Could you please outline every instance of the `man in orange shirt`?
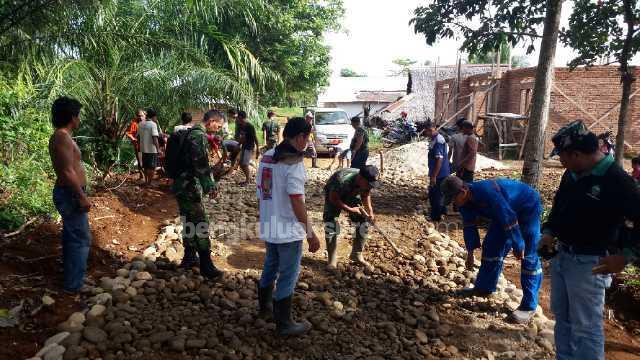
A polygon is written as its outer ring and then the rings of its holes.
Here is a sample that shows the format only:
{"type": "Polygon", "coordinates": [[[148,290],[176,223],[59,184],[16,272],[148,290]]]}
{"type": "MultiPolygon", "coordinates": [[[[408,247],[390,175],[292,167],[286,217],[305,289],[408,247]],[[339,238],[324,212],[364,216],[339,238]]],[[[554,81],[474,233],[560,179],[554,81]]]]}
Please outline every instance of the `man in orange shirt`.
{"type": "Polygon", "coordinates": [[[140,147],[139,141],[137,137],[138,129],[138,124],[146,119],[146,114],[144,110],[138,109],[136,113],[136,117],[132,121],[127,132],[127,136],[133,145],[137,161],[139,174],[140,175],[139,180],[142,180],[144,176],[143,174],[140,147]]]}

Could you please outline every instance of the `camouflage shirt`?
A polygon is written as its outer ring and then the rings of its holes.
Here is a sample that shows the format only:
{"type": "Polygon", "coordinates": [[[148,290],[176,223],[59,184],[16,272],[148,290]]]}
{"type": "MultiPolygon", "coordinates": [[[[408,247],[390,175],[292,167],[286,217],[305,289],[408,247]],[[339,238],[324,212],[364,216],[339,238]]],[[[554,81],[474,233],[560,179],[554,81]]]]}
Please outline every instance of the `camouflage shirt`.
{"type": "Polygon", "coordinates": [[[215,189],[216,184],[212,176],[211,168],[209,164],[209,146],[204,128],[202,124],[193,126],[186,140],[185,149],[188,153],[186,156],[190,163],[189,169],[181,174],[175,181],[173,186],[174,192],[178,193],[191,192],[201,192],[206,194],[215,189]],[[198,180],[196,185],[196,179],[198,180]]]}
{"type": "Polygon", "coordinates": [[[342,169],[334,173],[327,182],[324,188],[325,193],[327,196],[333,191],[337,192],[341,199],[345,199],[354,196],[359,195],[361,191],[356,182],[357,175],[359,174],[359,169],[348,168],[346,169],[342,169]]]}

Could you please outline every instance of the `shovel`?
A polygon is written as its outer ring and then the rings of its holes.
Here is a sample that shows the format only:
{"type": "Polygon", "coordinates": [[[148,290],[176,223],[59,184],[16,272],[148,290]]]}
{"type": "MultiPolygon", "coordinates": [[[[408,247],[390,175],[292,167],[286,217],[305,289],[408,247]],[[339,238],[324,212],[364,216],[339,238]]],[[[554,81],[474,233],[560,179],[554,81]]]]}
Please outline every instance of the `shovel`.
{"type": "Polygon", "coordinates": [[[359,210],[361,213],[373,227],[376,231],[378,231],[386,242],[392,247],[396,254],[402,256],[406,258],[408,258],[408,256],[403,253],[398,247],[375,223],[371,221],[371,218],[364,208],[365,207],[359,207],[359,210]]]}

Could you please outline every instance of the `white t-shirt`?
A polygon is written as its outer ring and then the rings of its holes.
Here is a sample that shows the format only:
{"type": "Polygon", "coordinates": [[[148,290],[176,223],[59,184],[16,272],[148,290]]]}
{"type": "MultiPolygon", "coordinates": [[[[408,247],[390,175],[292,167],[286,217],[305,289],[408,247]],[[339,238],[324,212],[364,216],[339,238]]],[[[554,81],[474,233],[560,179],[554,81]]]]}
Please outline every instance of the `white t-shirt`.
{"type": "Polygon", "coordinates": [[[154,121],[146,120],[140,123],[138,129],[138,135],[140,139],[141,151],[143,153],[157,153],[158,151],[153,140],[153,137],[158,137],[159,133],[157,125],[154,121]]]}
{"type": "Polygon", "coordinates": [[[303,160],[293,164],[287,164],[283,162],[274,163],[273,158],[275,150],[271,149],[264,154],[261,160],[256,177],[257,191],[257,196],[259,200],[260,232],[260,239],[270,243],[286,243],[304,240],[306,236],[305,228],[297,219],[293,211],[291,203],[291,197],[300,196],[304,199],[306,176],[303,160]]]}
{"type": "Polygon", "coordinates": [[[174,133],[175,133],[181,130],[185,130],[191,128],[191,126],[190,124],[186,125],[182,124],[180,125],[176,125],[174,128],[174,133]]]}

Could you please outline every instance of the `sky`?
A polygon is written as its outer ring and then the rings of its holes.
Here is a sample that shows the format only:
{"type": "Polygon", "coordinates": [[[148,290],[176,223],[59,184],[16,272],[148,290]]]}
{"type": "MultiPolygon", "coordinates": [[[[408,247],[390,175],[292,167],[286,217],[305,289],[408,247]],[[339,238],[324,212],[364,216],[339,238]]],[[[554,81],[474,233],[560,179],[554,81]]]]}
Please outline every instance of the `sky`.
{"type": "MultiPolygon", "coordinates": [[[[428,0],[343,0],[346,12],[343,22],[344,31],[337,33],[330,33],[326,35],[326,43],[331,46],[332,63],[331,68],[334,76],[339,76],[340,69],[349,68],[359,73],[364,73],[369,76],[380,76],[389,75],[391,71],[397,67],[392,64],[392,60],[398,58],[409,58],[424,63],[427,59],[434,63],[439,59],[439,64],[444,65],[455,64],[457,52],[460,42],[453,40],[446,40],[429,47],[421,34],[415,34],[409,22],[416,7],[427,4],[428,0]]],[[[563,66],[573,58],[571,49],[565,48],[558,44],[556,56],[556,66],[563,66]]],[[[563,7],[563,17],[561,26],[567,23],[567,16],[570,12],[569,3],[563,7]]],[[[529,57],[529,63],[534,66],[537,62],[538,53],[534,52],[529,57]]],[[[515,48],[513,54],[518,55],[525,55],[524,49],[515,48]]]]}

